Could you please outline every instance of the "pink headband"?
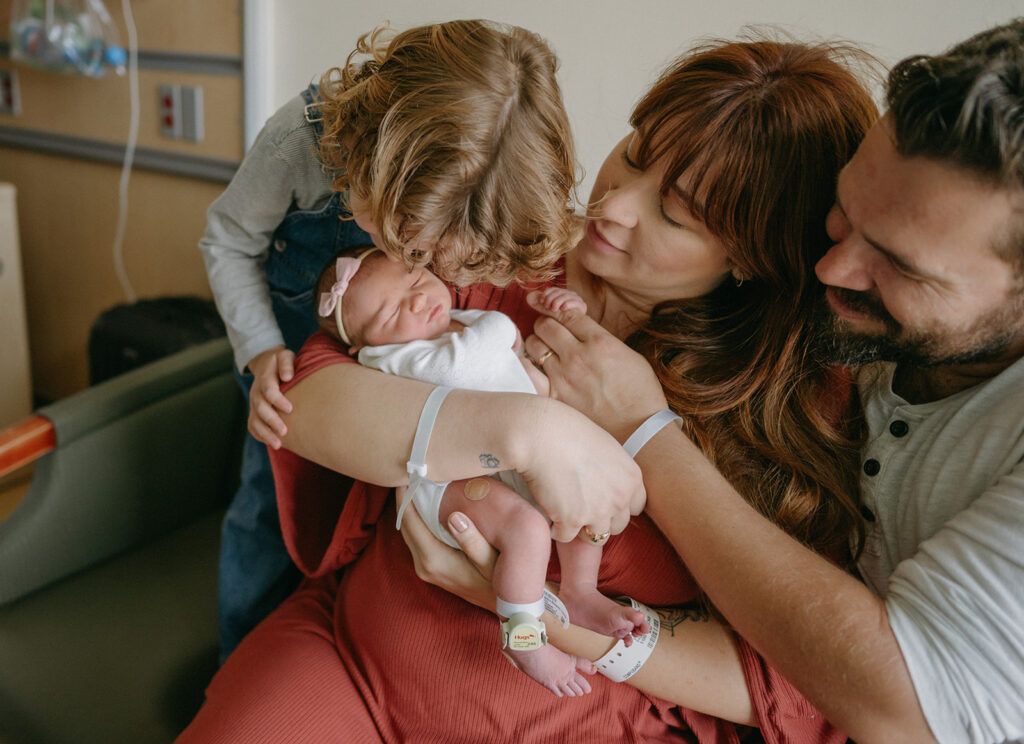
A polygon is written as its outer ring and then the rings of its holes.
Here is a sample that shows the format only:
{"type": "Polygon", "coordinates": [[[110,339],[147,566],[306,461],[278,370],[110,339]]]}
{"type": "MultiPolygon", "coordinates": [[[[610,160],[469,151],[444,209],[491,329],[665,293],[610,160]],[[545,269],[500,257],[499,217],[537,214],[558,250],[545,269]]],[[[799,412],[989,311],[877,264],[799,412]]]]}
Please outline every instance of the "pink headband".
{"type": "Polygon", "coordinates": [[[379,248],[371,247],[354,257],[344,257],[338,258],[335,265],[336,281],[331,287],[329,292],[320,293],[318,312],[321,317],[328,317],[333,313],[340,339],[348,346],[352,343],[345,329],[342,317],[342,297],[347,290],[352,279],[358,271],[363,260],[379,248]]]}

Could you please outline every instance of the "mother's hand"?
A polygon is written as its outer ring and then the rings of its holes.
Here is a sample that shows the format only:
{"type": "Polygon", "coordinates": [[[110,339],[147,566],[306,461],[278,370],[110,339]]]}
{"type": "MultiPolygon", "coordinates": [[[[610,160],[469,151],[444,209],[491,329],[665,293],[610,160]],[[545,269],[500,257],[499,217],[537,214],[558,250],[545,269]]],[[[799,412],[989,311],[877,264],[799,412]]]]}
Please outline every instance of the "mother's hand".
{"type": "Polygon", "coordinates": [[[524,341],[527,352],[534,360],[543,359],[543,370],[549,379],[551,397],[565,402],[583,413],[622,442],[651,414],[668,406],[661,385],[646,359],[585,314],[575,310],[552,310],[540,301],[540,292],[533,292],[527,297],[529,304],[545,316],[536,321],[533,334],[524,341]]]}
{"type": "MultiPolygon", "coordinates": [[[[463,553],[453,549],[435,537],[416,511],[414,505],[404,511],[401,534],[411,552],[417,575],[422,579],[485,609],[494,611],[496,595],[490,582],[498,552],[483,537],[468,518],[459,512],[450,515],[448,527],[463,549],[463,553]]],[[[403,489],[399,489],[398,498],[403,498],[403,489]]]]}

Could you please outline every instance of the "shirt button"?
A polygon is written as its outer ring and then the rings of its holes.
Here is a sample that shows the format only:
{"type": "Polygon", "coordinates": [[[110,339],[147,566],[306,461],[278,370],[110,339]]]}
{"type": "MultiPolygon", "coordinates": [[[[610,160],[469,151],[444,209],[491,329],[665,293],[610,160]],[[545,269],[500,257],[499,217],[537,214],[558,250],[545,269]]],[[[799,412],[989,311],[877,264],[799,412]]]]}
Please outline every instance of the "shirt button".
{"type": "Polygon", "coordinates": [[[865,505],[861,505],[860,512],[865,520],[870,523],[874,523],[876,521],[876,517],[872,510],[865,505]]]}
{"type": "Polygon", "coordinates": [[[865,461],[863,465],[863,470],[866,475],[873,476],[877,474],[880,470],[880,464],[878,460],[872,458],[865,461]]]}
{"type": "Polygon", "coordinates": [[[896,420],[891,423],[889,429],[891,434],[895,437],[899,438],[905,436],[909,431],[909,425],[904,420],[896,420]]]}

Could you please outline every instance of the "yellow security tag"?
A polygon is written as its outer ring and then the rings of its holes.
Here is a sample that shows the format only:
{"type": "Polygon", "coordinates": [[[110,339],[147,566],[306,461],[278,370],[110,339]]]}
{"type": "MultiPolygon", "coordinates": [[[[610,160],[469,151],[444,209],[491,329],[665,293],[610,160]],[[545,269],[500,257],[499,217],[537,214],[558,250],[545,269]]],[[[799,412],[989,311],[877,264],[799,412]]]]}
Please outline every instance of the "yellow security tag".
{"type": "Polygon", "coordinates": [[[535,650],[547,644],[546,628],[543,622],[538,618],[527,613],[516,613],[502,624],[503,646],[516,651],[535,650]]]}

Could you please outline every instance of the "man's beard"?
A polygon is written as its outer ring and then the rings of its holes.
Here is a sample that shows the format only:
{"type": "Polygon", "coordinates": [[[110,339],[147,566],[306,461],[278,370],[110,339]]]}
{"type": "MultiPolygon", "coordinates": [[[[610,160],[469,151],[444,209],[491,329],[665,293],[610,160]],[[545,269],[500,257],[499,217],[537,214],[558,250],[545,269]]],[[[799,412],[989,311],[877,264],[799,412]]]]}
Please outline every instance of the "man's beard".
{"type": "Polygon", "coordinates": [[[850,331],[847,322],[836,315],[823,295],[814,321],[826,356],[832,362],[851,366],[859,366],[878,361],[886,361],[917,368],[994,362],[1003,359],[1009,347],[1021,334],[1021,295],[978,319],[967,329],[955,329],[909,330],[893,318],[879,298],[860,292],[834,287],[832,291],[843,304],[885,324],[885,332],[873,334],[850,331]]]}

